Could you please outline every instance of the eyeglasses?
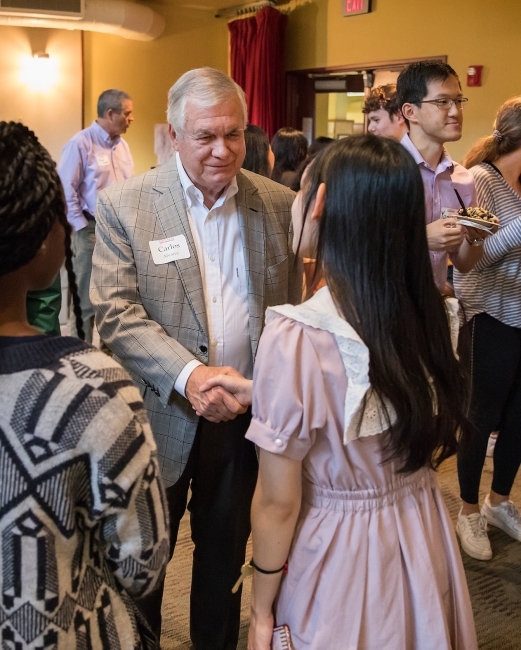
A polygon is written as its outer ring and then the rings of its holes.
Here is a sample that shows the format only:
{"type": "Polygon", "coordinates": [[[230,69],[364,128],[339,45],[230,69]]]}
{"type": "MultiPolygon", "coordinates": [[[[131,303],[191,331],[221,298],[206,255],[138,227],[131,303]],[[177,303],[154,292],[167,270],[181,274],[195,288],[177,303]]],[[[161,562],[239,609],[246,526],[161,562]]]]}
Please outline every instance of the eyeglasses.
{"type": "Polygon", "coordinates": [[[419,104],[426,103],[435,104],[438,108],[438,109],[447,111],[451,109],[454,104],[455,104],[458,110],[464,109],[468,101],[468,98],[459,98],[457,99],[444,99],[424,100],[417,103],[419,104]]]}

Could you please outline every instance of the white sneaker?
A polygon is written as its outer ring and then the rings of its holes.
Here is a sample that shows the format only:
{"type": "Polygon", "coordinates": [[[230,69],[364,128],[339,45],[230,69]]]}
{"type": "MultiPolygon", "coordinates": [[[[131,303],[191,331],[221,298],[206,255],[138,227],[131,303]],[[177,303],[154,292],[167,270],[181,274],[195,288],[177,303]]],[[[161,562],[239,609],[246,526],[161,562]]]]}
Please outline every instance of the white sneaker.
{"type": "Polygon", "coordinates": [[[481,514],[485,517],[488,523],[501,529],[517,541],[521,541],[521,516],[515,504],[511,501],[504,501],[497,506],[491,506],[488,494],[481,509],[481,514]]]}
{"type": "Polygon", "coordinates": [[[486,457],[493,457],[495,445],[497,440],[497,433],[492,433],[489,437],[487,445],[486,457]]]}
{"type": "Polygon", "coordinates": [[[462,515],[460,510],[456,526],[456,532],[460,540],[462,548],[470,557],[479,560],[490,560],[492,557],[492,551],[487,533],[487,519],[479,513],[474,513],[470,515],[462,515]]]}

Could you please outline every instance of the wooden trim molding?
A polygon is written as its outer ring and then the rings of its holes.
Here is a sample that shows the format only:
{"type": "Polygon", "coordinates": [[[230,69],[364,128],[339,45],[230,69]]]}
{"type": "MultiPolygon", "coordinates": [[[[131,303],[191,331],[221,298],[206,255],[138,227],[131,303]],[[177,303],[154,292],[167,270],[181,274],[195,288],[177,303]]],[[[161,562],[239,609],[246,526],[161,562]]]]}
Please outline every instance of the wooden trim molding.
{"type": "Polygon", "coordinates": [[[409,64],[420,61],[433,60],[447,62],[447,55],[439,55],[435,56],[426,56],[404,59],[358,63],[347,63],[343,65],[318,68],[294,70],[286,71],[286,125],[302,130],[302,117],[312,117],[315,124],[315,81],[317,77],[325,78],[348,73],[361,73],[368,70],[373,71],[381,70],[400,71],[409,64]]]}
{"type": "Polygon", "coordinates": [[[360,63],[352,64],[350,63],[337,66],[333,66],[318,68],[290,70],[286,71],[287,74],[311,74],[318,75],[332,73],[382,69],[388,70],[401,69],[414,62],[429,60],[435,60],[447,63],[447,55],[438,55],[436,56],[426,56],[404,59],[360,63]]]}

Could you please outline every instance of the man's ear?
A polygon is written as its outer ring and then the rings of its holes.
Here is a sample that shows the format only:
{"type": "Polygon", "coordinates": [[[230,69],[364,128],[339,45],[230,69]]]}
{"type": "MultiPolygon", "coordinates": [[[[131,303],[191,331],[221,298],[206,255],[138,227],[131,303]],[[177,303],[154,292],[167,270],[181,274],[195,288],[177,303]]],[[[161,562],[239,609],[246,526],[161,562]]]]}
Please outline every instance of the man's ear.
{"type": "Polygon", "coordinates": [[[398,124],[402,124],[405,123],[404,117],[401,111],[398,111],[395,115],[398,124]]]}
{"type": "Polygon", "coordinates": [[[322,216],[324,209],[325,205],[326,187],[325,183],[321,183],[318,188],[310,217],[313,220],[318,221],[322,216]]]}
{"type": "Polygon", "coordinates": [[[401,109],[402,116],[406,119],[411,123],[415,124],[419,123],[416,117],[416,110],[419,108],[415,105],[410,103],[404,103],[401,109]]]}
{"type": "Polygon", "coordinates": [[[168,124],[168,132],[175,151],[178,151],[178,137],[176,132],[173,128],[171,124],[168,124]]]}

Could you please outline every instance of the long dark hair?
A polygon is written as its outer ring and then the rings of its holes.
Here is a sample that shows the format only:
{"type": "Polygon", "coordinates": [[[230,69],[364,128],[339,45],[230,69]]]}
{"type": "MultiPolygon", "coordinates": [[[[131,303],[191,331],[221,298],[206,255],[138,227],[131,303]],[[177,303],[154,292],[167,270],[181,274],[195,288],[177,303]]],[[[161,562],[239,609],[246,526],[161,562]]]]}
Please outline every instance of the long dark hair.
{"type": "Polygon", "coordinates": [[[66,265],[79,338],[85,339],[80,305],[75,278],[72,268],[72,256],[70,244],[71,228],[66,218],[66,208],[62,187],[54,162],[45,148],[41,145],[33,132],[20,123],[1,121],[0,126],[0,276],[17,270],[31,261],[48,235],[57,219],[65,229],[66,239],[66,265]]]}
{"type": "Polygon", "coordinates": [[[308,174],[306,207],[312,200],[321,181],[326,183],[325,207],[319,228],[317,258],[317,267],[321,267],[332,296],[340,311],[365,342],[370,352],[370,380],[373,389],[381,400],[387,399],[397,414],[393,425],[389,420],[389,434],[385,460],[397,459],[401,462],[400,472],[413,472],[426,465],[435,467],[458,450],[458,433],[467,438],[472,428],[466,417],[468,401],[468,385],[466,376],[452,349],[448,319],[443,300],[435,285],[427,248],[423,184],[417,165],[403,147],[392,140],[369,135],[360,135],[341,140],[324,151],[313,163],[308,174]]]}
{"type": "Polygon", "coordinates": [[[244,133],[246,149],[246,155],[242,167],[245,169],[269,178],[271,173],[269,159],[269,149],[270,145],[268,137],[265,131],[256,125],[248,124],[245,129],[244,133]]]}
{"type": "Polygon", "coordinates": [[[275,159],[275,162],[271,177],[275,181],[279,182],[284,171],[296,171],[301,162],[306,158],[308,147],[307,140],[302,132],[290,127],[285,127],[278,130],[272,139],[271,144],[275,159]]]}

